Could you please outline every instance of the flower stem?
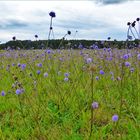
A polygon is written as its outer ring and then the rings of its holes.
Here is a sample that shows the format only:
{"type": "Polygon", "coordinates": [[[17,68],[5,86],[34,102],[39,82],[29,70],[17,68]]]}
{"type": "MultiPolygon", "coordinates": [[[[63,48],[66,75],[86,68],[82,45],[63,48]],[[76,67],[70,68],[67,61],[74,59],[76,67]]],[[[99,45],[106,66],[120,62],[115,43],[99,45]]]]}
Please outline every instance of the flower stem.
{"type": "Polygon", "coordinates": [[[90,135],[89,139],[91,137],[93,129],[93,110],[92,106],[93,98],[93,72],[92,70],[91,81],[91,122],[90,131],[90,135]]]}

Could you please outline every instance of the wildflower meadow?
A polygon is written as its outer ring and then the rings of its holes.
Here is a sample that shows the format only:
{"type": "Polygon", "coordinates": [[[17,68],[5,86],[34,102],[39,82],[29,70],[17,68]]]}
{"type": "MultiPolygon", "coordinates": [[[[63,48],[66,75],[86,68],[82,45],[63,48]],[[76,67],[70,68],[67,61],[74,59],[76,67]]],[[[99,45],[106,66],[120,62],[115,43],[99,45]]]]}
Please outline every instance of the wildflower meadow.
{"type": "MultiPolygon", "coordinates": [[[[104,41],[101,49],[98,44],[94,44],[88,48],[84,47],[79,41],[79,46],[77,49],[61,47],[67,36],[71,35],[71,31],[67,31],[60,41],[57,49],[53,49],[50,47],[51,41],[51,35],[53,35],[53,21],[56,16],[55,12],[50,12],[49,15],[51,19],[49,30],[48,41],[43,49],[18,49],[6,48],[0,50],[0,139],[3,140],[139,140],[140,138],[140,46],[120,49],[111,46],[108,38],[108,47],[104,46],[104,41]]],[[[139,33],[133,28],[134,24],[139,23],[139,17],[135,23],[128,23],[128,31],[126,45],[133,37],[139,39],[139,33]]],[[[14,35],[13,41],[18,41],[14,35]]],[[[37,40],[39,35],[34,35],[37,40]]]]}

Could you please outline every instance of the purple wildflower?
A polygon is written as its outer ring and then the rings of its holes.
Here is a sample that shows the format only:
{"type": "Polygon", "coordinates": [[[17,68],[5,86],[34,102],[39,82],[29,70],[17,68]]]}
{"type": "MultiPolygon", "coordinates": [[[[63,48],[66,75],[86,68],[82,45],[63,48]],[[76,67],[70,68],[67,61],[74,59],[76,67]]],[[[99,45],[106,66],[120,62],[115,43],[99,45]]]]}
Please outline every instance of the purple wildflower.
{"type": "Polygon", "coordinates": [[[99,73],[102,75],[104,75],[104,71],[102,70],[101,69],[99,73]]]}
{"type": "Polygon", "coordinates": [[[94,78],[97,80],[99,80],[99,77],[97,76],[94,78]]]}
{"type": "Polygon", "coordinates": [[[17,95],[21,94],[21,90],[19,89],[17,89],[16,92],[17,95]]]}
{"type": "Polygon", "coordinates": [[[88,64],[92,62],[92,58],[87,58],[86,61],[88,64]]]}
{"type": "Polygon", "coordinates": [[[51,52],[51,50],[46,50],[46,51],[49,55],[51,52]]]}
{"type": "Polygon", "coordinates": [[[36,65],[39,67],[42,67],[42,63],[40,63],[36,65]]]}
{"type": "Polygon", "coordinates": [[[112,72],[109,73],[112,75],[114,75],[114,73],[112,72]]]}
{"type": "Polygon", "coordinates": [[[63,61],[63,58],[59,58],[60,61],[63,61]]]}
{"type": "Polygon", "coordinates": [[[15,66],[15,63],[13,63],[12,66],[15,66]]]}
{"type": "Polygon", "coordinates": [[[26,64],[21,64],[21,68],[23,71],[26,67],[26,64]]]}
{"type": "Polygon", "coordinates": [[[130,71],[133,72],[134,72],[134,68],[130,68],[130,71]]]}
{"type": "Polygon", "coordinates": [[[111,80],[114,80],[114,76],[111,76],[111,80]]]}
{"type": "Polygon", "coordinates": [[[125,60],[129,58],[129,55],[128,54],[124,54],[123,56],[123,60],[124,58],[125,60]]]}
{"type": "Polygon", "coordinates": [[[46,71],[44,74],[44,77],[48,77],[48,73],[46,71]]]}
{"type": "Polygon", "coordinates": [[[41,72],[40,70],[37,70],[37,71],[38,76],[41,72]]]}
{"type": "Polygon", "coordinates": [[[5,92],[3,90],[1,93],[1,96],[5,96],[5,92]]]}
{"type": "Polygon", "coordinates": [[[67,76],[66,78],[65,76],[64,81],[68,81],[69,80],[67,76]]]}
{"type": "Polygon", "coordinates": [[[138,60],[140,60],[140,54],[138,54],[137,57],[138,60]]]}
{"type": "Polygon", "coordinates": [[[130,62],[125,62],[125,66],[128,67],[132,66],[131,65],[130,62]]]}
{"type": "Polygon", "coordinates": [[[93,102],[92,104],[92,108],[95,109],[97,109],[99,105],[98,106],[98,102],[93,102]]]}
{"type": "Polygon", "coordinates": [[[111,50],[111,48],[108,48],[107,51],[110,52],[111,50]]]}
{"type": "Polygon", "coordinates": [[[116,114],[112,116],[112,120],[113,122],[117,122],[119,118],[118,115],[117,116],[116,114]]]}
{"type": "Polygon", "coordinates": [[[64,76],[67,77],[69,76],[69,73],[65,73],[64,76]]]}
{"type": "Polygon", "coordinates": [[[16,65],[19,67],[22,65],[19,63],[16,65]]]}
{"type": "Polygon", "coordinates": [[[22,94],[23,92],[24,94],[25,90],[23,88],[20,90],[22,94]]]}
{"type": "Polygon", "coordinates": [[[83,49],[85,47],[81,44],[79,44],[78,48],[81,49],[83,49]]]}

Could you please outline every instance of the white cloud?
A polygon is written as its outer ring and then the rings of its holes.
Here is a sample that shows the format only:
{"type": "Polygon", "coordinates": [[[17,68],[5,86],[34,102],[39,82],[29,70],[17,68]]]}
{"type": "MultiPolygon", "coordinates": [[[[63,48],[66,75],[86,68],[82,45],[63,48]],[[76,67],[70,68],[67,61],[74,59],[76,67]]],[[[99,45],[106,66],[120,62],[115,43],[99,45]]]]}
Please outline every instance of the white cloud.
{"type": "Polygon", "coordinates": [[[134,20],[139,16],[139,12],[140,2],[138,1],[130,1],[123,3],[115,5],[104,5],[96,4],[92,1],[58,1],[60,2],[54,1],[6,1],[0,1],[0,15],[1,19],[0,26],[0,34],[3,34],[3,36],[0,36],[0,40],[4,41],[8,41],[14,34],[20,39],[34,39],[34,34],[38,34],[40,37],[40,39],[47,39],[48,32],[50,19],[48,13],[53,9],[56,13],[56,17],[53,21],[55,36],[57,38],[61,38],[68,30],[72,30],[74,35],[76,29],[79,31],[77,37],[85,39],[106,39],[109,35],[113,38],[120,39],[125,39],[127,29],[126,22],[134,20]],[[23,23],[28,26],[20,26],[22,22],[23,23]],[[15,22],[16,27],[12,28],[12,26],[15,22]],[[13,24],[8,23],[11,21],[14,21],[13,24]]]}

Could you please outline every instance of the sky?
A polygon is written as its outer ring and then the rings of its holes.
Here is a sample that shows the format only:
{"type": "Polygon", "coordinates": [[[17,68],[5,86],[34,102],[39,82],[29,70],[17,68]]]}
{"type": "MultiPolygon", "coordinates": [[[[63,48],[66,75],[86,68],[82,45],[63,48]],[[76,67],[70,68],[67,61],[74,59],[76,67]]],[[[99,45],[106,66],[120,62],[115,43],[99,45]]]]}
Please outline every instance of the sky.
{"type": "Polygon", "coordinates": [[[53,20],[53,27],[54,35],[55,39],[60,39],[66,34],[69,29],[73,33],[69,36],[67,36],[67,39],[81,39],[100,40],[104,40],[110,37],[114,40],[114,39],[121,40],[126,40],[127,26],[127,22],[136,20],[137,17],[140,17],[140,9],[139,11],[140,4],[140,0],[91,0],[93,1],[87,0],[64,0],[60,1],[60,0],[41,1],[33,0],[35,1],[25,0],[26,1],[19,0],[11,1],[13,0],[5,1],[0,0],[0,39],[1,43],[11,40],[14,35],[17,39],[24,40],[35,40],[34,35],[37,34],[40,40],[48,38],[50,19],[49,12],[53,10],[56,14],[56,16],[53,20]],[[76,31],[78,31],[76,35],[75,34],[76,31]]]}

